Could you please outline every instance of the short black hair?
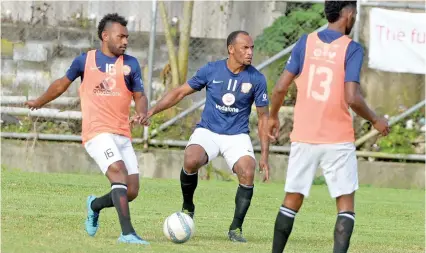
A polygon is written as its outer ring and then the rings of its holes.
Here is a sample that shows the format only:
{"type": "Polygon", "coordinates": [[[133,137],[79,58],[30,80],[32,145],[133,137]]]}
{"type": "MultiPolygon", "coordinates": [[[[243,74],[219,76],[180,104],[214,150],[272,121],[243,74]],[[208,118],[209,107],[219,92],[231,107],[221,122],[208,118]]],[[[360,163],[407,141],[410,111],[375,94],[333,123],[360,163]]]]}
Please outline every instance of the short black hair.
{"type": "Polygon", "coordinates": [[[324,9],[325,15],[329,23],[333,23],[337,21],[340,17],[340,14],[341,10],[348,6],[356,8],[357,4],[357,1],[325,1],[325,5],[324,9]]]}
{"type": "Polygon", "coordinates": [[[234,31],[229,34],[227,38],[227,47],[228,49],[229,45],[233,44],[235,40],[239,34],[249,35],[249,33],[245,31],[239,30],[238,31],[234,31]]]}
{"type": "Polygon", "coordinates": [[[127,26],[127,20],[123,17],[119,15],[116,13],[112,13],[105,15],[100,21],[98,27],[98,36],[101,41],[102,41],[102,32],[104,31],[108,24],[113,23],[118,23],[122,25],[123,26],[127,26]]]}

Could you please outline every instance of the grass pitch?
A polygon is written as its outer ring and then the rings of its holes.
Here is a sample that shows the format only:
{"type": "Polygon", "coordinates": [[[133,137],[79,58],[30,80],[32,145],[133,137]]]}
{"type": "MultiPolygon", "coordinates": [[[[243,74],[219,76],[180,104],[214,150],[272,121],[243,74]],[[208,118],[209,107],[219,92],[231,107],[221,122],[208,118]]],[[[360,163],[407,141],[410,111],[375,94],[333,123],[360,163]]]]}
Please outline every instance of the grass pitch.
{"type": "MultiPolygon", "coordinates": [[[[267,183],[256,183],[254,196],[244,224],[243,231],[249,242],[245,244],[237,244],[227,241],[226,233],[233,216],[235,191],[237,187],[236,183],[217,181],[201,181],[195,194],[196,214],[196,235],[189,242],[179,245],[169,241],[162,235],[162,227],[164,219],[173,212],[180,210],[181,204],[180,184],[178,180],[142,179],[140,197],[130,204],[132,221],[137,232],[152,244],[148,246],[126,245],[115,243],[121,230],[114,208],[102,210],[100,217],[100,229],[94,238],[89,237],[84,230],[84,221],[86,216],[85,203],[86,197],[92,193],[100,195],[109,191],[108,181],[101,175],[53,174],[32,173],[6,170],[2,170],[1,187],[2,204],[1,229],[2,240],[1,247],[2,252],[12,253],[39,252],[106,252],[110,253],[139,252],[259,252],[271,252],[274,221],[283,197],[283,184],[267,183]]],[[[424,203],[425,197],[424,190],[408,190],[361,187],[356,196],[356,221],[351,243],[350,252],[398,253],[425,252],[424,232],[425,228],[424,203]]],[[[332,252],[334,223],[336,216],[335,204],[328,194],[327,187],[323,186],[312,186],[311,195],[298,214],[286,251],[295,253],[332,252]]]]}

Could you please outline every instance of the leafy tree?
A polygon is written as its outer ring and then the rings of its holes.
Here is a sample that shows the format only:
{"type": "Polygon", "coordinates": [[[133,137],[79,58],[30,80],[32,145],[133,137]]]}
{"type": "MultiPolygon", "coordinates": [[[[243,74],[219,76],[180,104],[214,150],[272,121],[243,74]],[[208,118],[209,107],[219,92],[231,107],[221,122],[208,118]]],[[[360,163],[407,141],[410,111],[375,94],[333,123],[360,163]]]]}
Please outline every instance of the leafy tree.
{"type": "MultiPolygon", "coordinates": [[[[262,34],[255,39],[256,54],[260,54],[262,56],[270,57],[274,55],[296,42],[300,36],[313,31],[327,23],[323,12],[324,6],[323,4],[300,3],[289,3],[285,15],[282,16],[276,19],[271,26],[264,29],[262,34]]],[[[269,92],[271,92],[274,85],[282,71],[290,54],[287,55],[276,61],[265,69],[264,73],[267,79],[269,92]]],[[[288,94],[293,97],[295,90],[294,89],[288,94]]]]}

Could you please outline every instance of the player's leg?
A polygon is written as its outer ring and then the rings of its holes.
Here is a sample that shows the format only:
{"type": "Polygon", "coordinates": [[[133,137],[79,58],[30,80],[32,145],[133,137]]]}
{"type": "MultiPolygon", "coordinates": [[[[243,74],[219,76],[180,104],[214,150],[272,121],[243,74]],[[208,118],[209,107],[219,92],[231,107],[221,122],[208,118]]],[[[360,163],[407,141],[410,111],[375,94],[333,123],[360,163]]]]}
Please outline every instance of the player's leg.
{"type": "MultiPolygon", "coordinates": [[[[91,203],[91,208],[94,212],[99,213],[102,209],[107,208],[113,207],[114,205],[112,200],[111,191],[108,192],[108,193],[100,197],[91,196],[89,197],[93,199],[91,203]]],[[[138,196],[139,186],[139,175],[134,174],[136,175],[129,175],[128,178],[128,198],[129,202],[130,202],[138,196]]]]}
{"type": "MultiPolygon", "coordinates": [[[[132,148],[130,139],[126,145],[120,149],[124,161],[126,166],[129,170],[129,174],[127,179],[128,185],[128,189],[127,194],[129,202],[133,200],[138,196],[139,190],[139,176],[137,160],[133,147],[132,148]],[[137,171],[134,174],[133,171],[137,171]]],[[[93,211],[99,213],[102,209],[107,208],[115,206],[114,205],[112,200],[111,191],[106,194],[98,198],[94,198],[91,203],[91,207],[93,211]]]]}
{"type": "MultiPolygon", "coordinates": [[[[111,191],[106,194],[100,197],[95,197],[91,203],[91,206],[92,210],[98,213],[103,209],[113,207],[114,205],[112,201],[111,191]]],[[[139,187],[139,175],[134,174],[136,175],[129,175],[128,178],[128,198],[129,202],[130,202],[135,199],[138,195],[139,187]]]]}
{"type": "MultiPolygon", "coordinates": [[[[127,184],[127,201],[130,202],[134,200],[138,196],[139,190],[139,168],[137,158],[132,145],[131,140],[127,137],[115,135],[116,142],[118,143],[119,149],[124,165],[127,170],[127,174],[126,178],[127,184]]],[[[137,235],[133,228],[133,232],[126,234],[124,230],[122,234],[119,239],[120,242],[131,243],[146,244],[150,244],[137,235]]],[[[128,224],[131,225],[129,204],[126,205],[121,203],[120,208],[124,205],[128,208],[125,216],[119,214],[119,218],[121,219],[124,218],[123,222],[120,220],[120,224],[124,225],[128,224]]]]}
{"type": "Polygon", "coordinates": [[[354,226],[355,218],[354,200],[355,192],[358,188],[357,160],[356,158],[355,147],[353,143],[346,143],[342,144],[331,144],[327,145],[327,150],[321,162],[321,167],[323,168],[325,180],[326,180],[331,197],[336,198],[337,215],[334,232],[334,253],[346,253],[349,247],[350,241],[354,226]]]}
{"type": "Polygon", "coordinates": [[[127,178],[128,186],[128,190],[127,194],[128,198],[128,201],[131,202],[136,199],[139,195],[140,185],[139,180],[140,182],[140,178],[139,173],[135,174],[129,174],[127,178]]]}
{"type": "MultiPolygon", "coordinates": [[[[116,162],[121,160],[121,156],[115,143],[114,139],[112,135],[108,133],[103,133],[98,135],[90,140],[85,144],[85,148],[87,152],[98,165],[105,176],[110,165],[116,162]]],[[[108,207],[114,206],[112,199],[111,191],[99,198],[92,195],[88,196],[86,203],[87,207],[87,216],[85,224],[86,226],[86,232],[91,236],[95,235],[99,227],[98,223],[100,212],[103,208],[108,207]]]]}
{"type": "Polygon", "coordinates": [[[292,231],[295,218],[302,205],[304,198],[309,196],[310,189],[319,163],[319,156],[318,147],[315,145],[304,143],[300,143],[292,142],[291,147],[285,185],[285,197],[276,218],[274,228],[274,233],[272,251],[274,253],[279,253],[283,252],[292,231]]]}
{"type": "Polygon", "coordinates": [[[235,198],[235,207],[233,220],[229,228],[228,236],[231,241],[242,242],[248,241],[243,237],[242,230],[243,223],[249,208],[251,204],[251,200],[253,196],[254,184],[254,178],[256,163],[255,159],[249,155],[245,155],[238,160],[233,167],[233,171],[237,174],[239,180],[239,184],[237,190],[235,198]]]}
{"type": "Polygon", "coordinates": [[[336,202],[338,211],[334,232],[334,242],[333,253],[344,253],[348,252],[350,241],[352,234],[354,226],[355,219],[354,200],[355,192],[346,195],[342,195],[336,198],[336,202]]]}
{"type": "Polygon", "coordinates": [[[116,135],[115,137],[119,143],[119,149],[128,172],[127,181],[128,190],[127,193],[128,201],[130,202],[137,198],[139,194],[140,185],[139,181],[140,181],[139,167],[137,157],[136,155],[130,139],[124,136],[120,136],[116,135]]]}
{"type": "Polygon", "coordinates": [[[181,188],[183,198],[182,211],[188,214],[192,218],[194,217],[195,207],[193,200],[194,193],[198,184],[198,170],[204,165],[213,159],[218,155],[219,149],[214,142],[215,134],[208,130],[201,128],[197,128],[191,136],[184,154],[184,164],[180,174],[181,188]]]}
{"type": "Polygon", "coordinates": [[[250,138],[246,133],[233,136],[221,136],[220,150],[230,169],[238,176],[239,182],[235,198],[235,208],[233,220],[229,228],[228,237],[231,241],[240,242],[246,242],[246,240],[243,236],[242,231],[243,222],[250,206],[254,188],[254,179],[256,164],[252,144],[250,138]]]}
{"type": "MultiPolygon", "coordinates": [[[[101,198],[108,202],[107,197],[110,194],[112,203],[115,207],[117,211],[122,229],[122,234],[127,235],[134,234],[134,230],[130,220],[130,214],[128,206],[127,189],[127,181],[128,173],[124,162],[115,138],[113,134],[103,133],[105,134],[100,134],[88,142],[87,142],[85,146],[88,153],[96,162],[102,171],[107,177],[111,184],[111,192],[103,197],[101,198]]],[[[86,222],[86,230],[89,235],[94,236],[98,228],[99,211],[96,208],[94,211],[92,205],[95,199],[95,196],[89,196],[87,203],[88,216],[86,222]]],[[[135,238],[132,243],[147,243],[142,240],[135,238]]]]}

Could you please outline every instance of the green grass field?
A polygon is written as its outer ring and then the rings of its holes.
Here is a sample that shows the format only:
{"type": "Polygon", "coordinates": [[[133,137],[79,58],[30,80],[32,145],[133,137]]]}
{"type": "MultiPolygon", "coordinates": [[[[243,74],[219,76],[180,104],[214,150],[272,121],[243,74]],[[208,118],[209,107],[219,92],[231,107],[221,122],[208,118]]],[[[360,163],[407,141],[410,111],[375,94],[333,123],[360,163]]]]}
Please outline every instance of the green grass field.
{"type": "MultiPolygon", "coordinates": [[[[243,229],[249,244],[237,244],[227,241],[226,235],[233,213],[236,184],[231,182],[214,181],[200,181],[195,196],[195,202],[197,206],[196,219],[196,236],[187,243],[180,245],[174,244],[166,240],[162,233],[163,220],[171,213],[180,210],[181,204],[180,186],[178,180],[143,179],[140,196],[136,201],[131,203],[131,215],[135,228],[139,234],[151,242],[150,246],[125,245],[116,243],[120,231],[116,212],[112,208],[102,211],[100,218],[100,228],[97,235],[93,238],[88,237],[84,231],[85,203],[87,195],[93,193],[98,195],[106,193],[109,189],[106,179],[101,175],[55,174],[47,174],[2,170],[2,190],[1,244],[2,252],[44,252],[156,252],[253,252],[258,253],[271,251],[274,221],[283,196],[283,184],[268,184],[256,183],[255,192],[243,229]]],[[[424,202],[425,196],[423,190],[407,190],[361,187],[356,198],[356,224],[351,243],[350,252],[393,252],[397,253],[424,252],[424,233],[425,229],[424,202]]],[[[334,201],[329,196],[326,186],[313,186],[310,198],[306,200],[296,219],[295,224],[286,252],[332,252],[335,211],[334,201]]]]}

